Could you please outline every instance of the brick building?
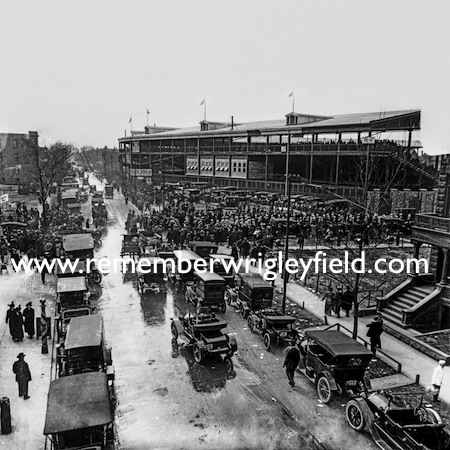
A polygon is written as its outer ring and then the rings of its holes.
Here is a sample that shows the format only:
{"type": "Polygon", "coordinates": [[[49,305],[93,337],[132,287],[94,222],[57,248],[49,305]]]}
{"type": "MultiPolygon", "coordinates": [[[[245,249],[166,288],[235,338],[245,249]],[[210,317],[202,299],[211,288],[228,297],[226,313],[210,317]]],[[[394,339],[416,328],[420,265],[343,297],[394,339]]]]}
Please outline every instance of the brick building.
{"type": "Polygon", "coordinates": [[[28,151],[30,144],[35,145],[39,145],[39,141],[38,132],[34,131],[29,131],[28,134],[24,133],[0,133],[0,184],[24,184],[27,180],[27,162],[29,159],[28,151]]]}

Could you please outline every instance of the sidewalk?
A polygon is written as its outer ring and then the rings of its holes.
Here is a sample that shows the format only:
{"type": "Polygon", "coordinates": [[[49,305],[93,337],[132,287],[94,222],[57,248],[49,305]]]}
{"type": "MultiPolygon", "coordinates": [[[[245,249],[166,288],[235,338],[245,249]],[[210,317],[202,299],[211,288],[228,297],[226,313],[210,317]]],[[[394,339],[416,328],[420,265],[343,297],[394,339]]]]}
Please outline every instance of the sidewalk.
{"type": "MultiPolygon", "coordinates": [[[[408,377],[414,383],[417,374],[420,376],[420,384],[425,387],[431,384],[431,380],[432,372],[439,362],[412,348],[385,332],[381,335],[382,346],[382,350],[387,354],[402,364],[402,373],[408,377]]],[[[324,318],[324,302],[321,301],[319,296],[298,284],[291,281],[287,286],[287,298],[301,306],[304,304],[304,308],[311,313],[320,318],[324,318]]],[[[450,403],[450,368],[444,369],[444,381],[440,393],[440,398],[445,402],[450,403]]],[[[345,317],[339,318],[332,316],[327,316],[328,325],[339,323],[349,329],[353,330],[353,316],[345,317]]],[[[358,336],[368,341],[366,334],[367,330],[366,325],[372,321],[372,317],[359,317],[358,336]]],[[[283,281],[278,275],[276,282],[276,288],[282,291],[283,281]]]]}
{"type": "Polygon", "coordinates": [[[51,341],[49,341],[49,354],[41,354],[41,341],[36,339],[29,339],[25,333],[24,342],[14,342],[10,335],[9,328],[4,319],[8,308],[7,304],[13,301],[24,308],[27,302],[31,300],[35,313],[35,317],[39,317],[41,312],[39,298],[43,297],[47,299],[47,315],[51,317],[53,326],[54,315],[55,281],[53,276],[47,274],[47,283],[43,285],[39,274],[33,273],[15,273],[10,267],[10,274],[0,276],[0,397],[9,397],[11,415],[12,431],[9,435],[0,435],[0,449],[14,449],[33,450],[44,447],[45,437],[43,433],[50,379],[51,357],[51,341]],[[25,353],[25,361],[29,364],[32,380],[29,384],[29,391],[30,399],[26,401],[18,397],[18,388],[12,368],[19,352],[25,353]]]}

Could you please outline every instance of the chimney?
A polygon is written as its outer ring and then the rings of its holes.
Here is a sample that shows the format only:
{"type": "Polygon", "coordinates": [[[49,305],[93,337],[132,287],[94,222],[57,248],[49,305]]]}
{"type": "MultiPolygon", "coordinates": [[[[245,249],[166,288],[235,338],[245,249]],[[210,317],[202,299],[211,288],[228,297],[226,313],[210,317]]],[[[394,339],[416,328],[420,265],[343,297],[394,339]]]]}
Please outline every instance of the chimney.
{"type": "Polygon", "coordinates": [[[234,118],[235,117],[231,116],[231,130],[233,130],[234,126],[234,118]]]}

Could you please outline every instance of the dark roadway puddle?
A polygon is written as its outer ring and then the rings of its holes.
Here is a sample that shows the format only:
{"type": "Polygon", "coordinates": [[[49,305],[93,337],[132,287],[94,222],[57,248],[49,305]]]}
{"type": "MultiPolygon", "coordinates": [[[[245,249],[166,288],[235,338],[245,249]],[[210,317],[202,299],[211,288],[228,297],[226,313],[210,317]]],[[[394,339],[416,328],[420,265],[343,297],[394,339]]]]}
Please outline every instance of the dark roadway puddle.
{"type": "Polygon", "coordinates": [[[225,387],[227,380],[235,379],[236,373],[234,370],[234,365],[232,359],[228,358],[221,359],[223,358],[220,356],[211,356],[205,359],[202,364],[196,363],[193,357],[192,349],[186,346],[182,346],[178,352],[174,351],[173,355],[176,357],[177,353],[182,355],[185,358],[188,365],[188,370],[187,372],[194,388],[197,392],[210,393],[218,389],[221,389],[225,387]]]}

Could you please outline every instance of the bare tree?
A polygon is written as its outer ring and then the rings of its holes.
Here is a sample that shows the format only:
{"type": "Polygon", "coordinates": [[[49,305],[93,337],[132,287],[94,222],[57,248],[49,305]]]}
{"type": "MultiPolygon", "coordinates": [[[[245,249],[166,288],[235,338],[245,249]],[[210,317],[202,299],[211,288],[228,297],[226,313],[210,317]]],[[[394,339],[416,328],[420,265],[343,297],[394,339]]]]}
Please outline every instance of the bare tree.
{"type": "Polygon", "coordinates": [[[39,198],[43,206],[43,226],[48,227],[47,207],[46,203],[54,186],[60,184],[68,172],[71,166],[70,161],[73,155],[73,146],[68,143],[57,142],[48,147],[41,147],[35,144],[30,144],[29,149],[29,170],[30,180],[35,183],[39,198]]]}

